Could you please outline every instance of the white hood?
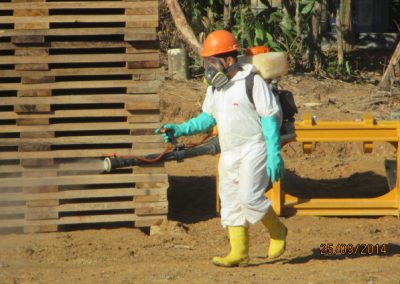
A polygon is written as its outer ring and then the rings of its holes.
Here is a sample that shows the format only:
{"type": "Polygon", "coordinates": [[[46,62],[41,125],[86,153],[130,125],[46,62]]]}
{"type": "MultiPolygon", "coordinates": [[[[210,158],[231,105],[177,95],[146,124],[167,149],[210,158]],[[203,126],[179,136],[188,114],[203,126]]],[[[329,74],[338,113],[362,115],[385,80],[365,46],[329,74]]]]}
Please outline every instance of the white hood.
{"type": "Polygon", "coordinates": [[[244,79],[250,74],[253,72],[256,72],[256,69],[254,65],[250,64],[242,64],[244,65],[239,64],[239,65],[242,69],[242,70],[237,72],[233,78],[232,77],[231,81],[236,81],[244,79]]]}

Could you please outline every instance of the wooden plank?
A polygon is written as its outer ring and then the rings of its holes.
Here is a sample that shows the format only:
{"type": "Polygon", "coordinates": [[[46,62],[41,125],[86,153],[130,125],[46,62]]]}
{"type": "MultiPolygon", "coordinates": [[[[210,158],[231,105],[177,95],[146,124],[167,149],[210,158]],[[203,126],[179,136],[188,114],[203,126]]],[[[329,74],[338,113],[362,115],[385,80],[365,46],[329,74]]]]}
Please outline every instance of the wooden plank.
{"type": "MultiPolygon", "coordinates": [[[[1,104],[6,105],[22,104],[26,105],[41,104],[50,104],[54,105],[61,104],[82,104],[105,103],[128,103],[133,105],[147,102],[150,103],[159,103],[159,95],[140,95],[136,96],[132,95],[126,95],[112,94],[110,95],[68,95],[64,96],[30,97],[8,97],[0,98],[1,104]]],[[[147,82],[134,82],[138,89],[143,90],[150,90],[150,92],[161,85],[161,82],[145,81],[147,82]]]]}
{"type": "Polygon", "coordinates": [[[135,150],[142,149],[148,149],[161,148],[165,146],[166,145],[165,142],[158,142],[156,143],[133,143],[132,148],[137,149],[135,150]]]}
{"type": "Polygon", "coordinates": [[[0,84],[0,91],[13,90],[29,90],[34,88],[41,89],[73,89],[94,88],[113,88],[124,87],[129,88],[129,93],[157,93],[162,83],[161,81],[143,81],[121,80],[108,80],[106,81],[79,81],[67,82],[45,83],[39,83],[34,85],[14,83],[8,83],[0,84]]]}
{"type": "Polygon", "coordinates": [[[27,30],[3,30],[0,37],[4,37],[35,36],[74,36],[97,35],[125,35],[126,40],[156,40],[156,28],[114,28],[104,27],[102,28],[73,28],[47,29],[29,30],[29,35],[27,30]]]}
{"type": "MultiPolygon", "coordinates": [[[[148,78],[151,78],[148,80],[158,80],[164,77],[164,68],[131,69],[123,68],[77,68],[53,69],[49,70],[47,66],[45,71],[39,72],[44,76],[66,76],[89,75],[132,75],[134,74],[139,75],[141,80],[148,78]]],[[[0,77],[12,77],[33,76],[37,74],[37,71],[23,70],[0,70],[0,77]]]]}
{"type": "Polygon", "coordinates": [[[128,15],[145,15],[158,14],[159,10],[158,11],[158,7],[145,7],[141,8],[128,8],[125,10],[125,14],[128,15]]]}
{"type": "Polygon", "coordinates": [[[2,17],[2,21],[3,23],[3,18],[5,18],[4,24],[5,23],[13,23],[8,21],[9,19],[10,18],[14,18],[18,19],[20,17],[33,19],[29,21],[31,22],[35,22],[34,20],[37,16],[39,20],[41,17],[39,16],[45,16],[49,15],[49,13],[48,9],[42,8],[44,9],[39,9],[35,8],[33,9],[18,9],[14,11],[13,16],[13,17],[2,17]]]}
{"type": "MultiPolygon", "coordinates": [[[[26,221],[21,219],[5,220],[0,220],[0,228],[4,228],[25,227],[25,232],[29,232],[29,228],[32,226],[44,226],[57,225],[76,224],[97,223],[120,222],[132,222],[136,221],[135,225],[137,226],[147,224],[157,224],[161,220],[167,219],[167,215],[161,216],[137,216],[134,214],[113,214],[111,215],[104,215],[82,216],[63,217],[58,219],[48,220],[38,220],[26,221]]],[[[33,232],[37,232],[35,229],[33,232]]]]}
{"type": "MultiPolygon", "coordinates": [[[[148,123],[155,122],[160,122],[161,120],[161,115],[159,114],[136,114],[128,117],[127,122],[130,123],[141,123],[150,122],[148,123]]],[[[150,141],[145,141],[148,142],[150,141]]]]}
{"type": "MultiPolygon", "coordinates": [[[[25,186],[57,185],[70,185],[93,184],[102,184],[107,183],[111,184],[118,183],[125,183],[148,182],[161,182],[167,180],[168,176],[166,174],[107,174],[105,175],[96,175],[95,179],[93,175],[83,176],[85,175],[73,176],[43,177],[41,178],[6,178],[2,179],[3,184],[0,184],[0,188],[18,187],[25,186]]],[[[152,200],[155,201],[165,201],[160,198],[159,200],[152,200]]]]}
{"type": "Polygon", "coordinates": [[[158,52],[154,53],[148,53],[116,54],[88,54],[78,55],[74,54],[68,55],[55,55],[36,57],[38,56],[1,56],[2,64],[19,64],[36,63],[34,64],[43,63],[87,63],[110,62],[140,61],[146,61],[159,60],[159,53],[158,52]]]}
{"type": "MultiPolygon", "coordinates": [[[[168,219],[166,215],[162,215],[160,216],[142,216],[145,217],[150,217],[150,219],[146,220],[136,220],[135,223],[135,227],[146,227],[157,226],[161,224],[163,220],[164,220],[168,219]]],[[[139,215],[138,218],[140,218],[139,215]]]]}
{"type": "Polygon", "coordinates": [[[2,3],[2,10],[7,10],[30,9],[72,9],[78,13],[79,9],[119,9],[150,8],[158,8],[159,4],[157,0],[148,0],[146,1],[132,1],[134,2],[126,1],[79,1],[79,6],[77,6],[76,1],[64,2],[54,2],[32,3],[26,3],[26,1],[20,2],[6,3],[2,3]]]}
{"type": "Polygon", "coordinates": [[[164,141],[160,135],[133,136],[123,135],[104,135],[100,136],[76,136],[68,137],[46,138],[34,138],[30,139],[18,138],[0,138],[0,146],[7,146],[23,144],[36,144],[45,143],[51,145],[65,145],[78,144],[82,145],[93,144],[105,144],[128,143],[161,143],[164,141]]]}
{"type": "Polygon", "coordinates": [[[99,109],[93,110],[89,109],[87,110],[57,110],[53,112],[44,114],[40,113],[26,114],[22,113],[18,114],[14,112],[0,112],[0,120],[4,119],[9,120],[9,119],[28,118],[56,118],[79,117],[119,117],[128,116],[132,113],[123,109],[99,109]]]}
{"type": "Polygon", "coordinates": [[[15,64],[15,70],[18,71],[48,71],[49,69],[49,67],[47,63],[30,63],[26,64],[15,64]]]}
{"type": "MultiPolygon", "coordinates": [[[[0,215],[6,215],[19,214],[23,214],[25,213],[27,209],[26,206],[6,206],[4,207],[0,207],[0,215]]],[[[2,217],[1,219],[3,219],[2,217]]]]}
{"type": "Polygon", "coordinates": [[[37,30],[48,29],[50,28],[50,24],[48,23],[37,23],[34,22],[30,23],[16,23],[14,27],[15,30],[37,30]]]}
{"type": "MultiPolygon", "coordinates": [[[[48,16],[48,14],[44,14],[39,17],[34,16],[36,15],[19,16],[15,16],[20,11],[25,11],[23,10],[16,10],[13,16],[1,16],[1,23],[24,23],[28,24],[37,23],[95,23],[120,22],[134,22],[147,23],[158,22],[158,14],[148,14],[144,15],[142,14],[120,15],[54,15],[48,16]]],[[[34,13],[41,13],[42,10],[28,10],[34,13]]]]}
{"type": "MultiPolygon", "coordinates": [[[[44,0],[11,0],[11,2],[16,3],[25,3],[29,5],[30,5],[31,2],[47,2],[44,0]]],[[[29,6],[29,7],[34,8],[34,7],[29,6]]]]}
{"type": "Polygon", "coordinates": [[[37,76],[25,76],[21,78],[21,83],[24,84],[38,84],[49,83],[53,83],[56,81],[54,76],[43,76],[39,75],[37,76]]]}
{"type": "Polygon", "coordinates": [[[159,102],[137,102],[135,103],[126,103],[125,105],[125,109],[130,110],[153,110],[161,108],[159,102]]]}
{"type": "Polygon", "coordinates": [[[48,193],[25,194],[21,193],[4,193],[0,194],[1,200],[6,202],[15,201],[33,201],[50,200],[73,199],[97,198],[112,197],[127,197],[139,195],[147,195],[166,194],[166,188],[145,188],[141,189],[133,188],[118,188],[114,189],[88,190],[71,190],[48,193]]]}
{"type": "Polygon", "coordinates": [[[58,206],[59,204],[59,200],[55,199],[50,200],[48,199],[44,199],[40,200],[27,200],[25,204],[31,208],[44,207],[54,206],[58,206]]]}
{"type": "MultiPolygon", "coordinates": [[[[37,46],[30,46],[29,48],[30,50],[46,48],[57,49],[90,49],[97,48],[101,49],[108,48],[132,48],[131,52],[126,53],[138,53],[159,52],[159,44],[157,41],[151,42],[147,41],[143,42],[135,42],[113,41],[58,41],[56,42],[47,42],[41,45],[37,46]]],[[[0,50],[14,50],[24,48],[20,46],[9,42],[0,42],[0,50]]]]}
{"type": "MultiPolygon", "coordinates": [[[[78,203],[64,204],[54,208],[56,211],[61,212],[85,211],[92,211],[111,210],[132,209],[144,207],[144,209],[149,209],[145,205],[131,201],[117,202],[113,202],[108,202],[85,203],[78,203]]],[[[149,203],[149,206],[163,206],[165,207],[169,204],[166,202],[156,202],[154,203],[149,203]]]]}
{"type": "Polygon", "coordinates": [[[131,61],[126,63],[126,68],[131,69],[151,68],[156,68],[160,67],[160,60],[158,59],[156,60],[151,60],[135,61],[131,61]]]}
{"type": "Polygon", "coordinates": [[[19,49],[15,49],[15,56],[48,56],[49,54],[49,49],[47,48],[17,48],[19,49]]]}
{"type": "Polygon", "coordinates": [[[43,225],[35,226],[28,225],[29,224],[32,222],[38,222],[34,220],[30,221],[26,221],[27,223],[26,227],[25,225],[24,228],[24,233],[34,233],[53,232],[57,232],[58,230],[58,226],[53,224],[49,225],[43,225]]]}
{"type": "Polygon", "coordinates": [[[39,104],[25,105],[21,105],[17,104],[19,105],[14,105],[14,112],[19,113],[37,113],[50,112],[51,110],[51,106],[47,104],[39,104]]]}
{"type": "Polygon", "coordinates": [[[50,158],[46,158],[38,157],[30,159],[28,158],[24,158],[27,156],[23,153],[21,153],[25,155],[20,155],[21,157],[21,165],[25,167],[46,167],[54,165],[54,161],[52,157],[50,158]]]}
{"type": "MultiPolygon", "coordinates": [[[[135,196],[135,202],[139,202],[138,203],[142,202],[146,203],[147,202],[158,202],[167,201],[167,195],[165,194],[160,194],[158,195],[151,195],[135,196]]],[[[150,181],[148,182],[152,182],[154,181],[150,181]]]]}
{"type": "Polygon", "coordinates": [[[22,139],[26,138],[30,139],[41,138],[47,139],[49,138],[53,138],[55,137],[55,133],[51,131],[33,132],[28,131],[20,133],[20,138],[22,139]]]}
{"type": "Polygon", "coordinates": [[[158,27],[159,23],[158,18],[157,16],[156,19],[149,21],[133,21],[126,22],[125,27],[130,28],[140,28],[138,27],[147,28],[154,28],[158,27]]]}
{"type": "Polygon", "coordinates": [[[47,97],[52,95],[52,94],[51,90],[40,90],[35,89],[31,90],[22,90],[18,91],[17,96],[20,97],[47,97]]]}
{"type": "Polygon", "coordinates": [[[134,213],[138,216],[143,216],[156,215],[167,214],[168,212],[168,204],[166,201],[166,204],[162,206],[158,205],[151,205],[148,207],[141,208],[137,208],[134,213]]]}
{"type": "MultiPolygon", "coordinates": [[[[25,159],[44,159],[42,160],[57,158],[79,158],[86,157],[84,158],[103,157],[110,156],[111,153],[116,152],[120,155],[136,155],[140,156],[157,153],[160,153],[165,150],[164,148],[144,149],[107,149],[85,150],[55,150],[51,151],[31,152],[0,152],[0,160],[25,159]]],[[[52,165],[49,161],[44,161],[44,166],[52,165]]],[[[154,132],[154,130],[151,131],[154,132]]]]}
{"type": "Polygon", "coordinates": [[[49,123],[49,119],[47,118],[25,118],[23,119],[17,119],[16,124],[20,126],[23,125],[48,125],[49,123]]]}
{"type": "MultiPolygon", "coordinates": [[[[12,35],[11,40],[12,43],[37,43],[41,44],[45,43],[45,38],[43,34],[37,33],[31,34],[34,32],[30,31],[28,35],[25,30],[18,30],[18,34],[12,35]]],[[[5,36],[5,32],[1,32],[0,37],[5,36]]]]}
{"type": "MultiPolygon", "coordinates": [[[[167,213],[168,207],[168,202],[158,202],[142,204],[131,201],[110,201],[108,202],[82,203],[70,203],[52,207],[40,207],[29,209],[25,208],[25,210],[21,213],[27,213],[26,215],[30,216],[30,219],[45,219],[58,218],[58,213],[63,212],[75,212],[96,211],[115,210],[132,209],[136,209],[135,212],[138,216],[137,211],[141,212],[140,216],[147,215],[158,215],[167,213]]],[[[22,208],[18,208],[19,214],[22,208]]]]}
{"type": "Polygon", "coordinates": [[[78,131],[101,130],[111,130],[134,129],[154,129],[160,127],[161,123],[144,123],[130,124],[123,122],[106,122],[102,123],[69,123],[51,124],[47,126],[23,126],[7,125],[3,125],[0,129],[0,133],[21,132],[27,132],[50,131],[78,131]]]}
{"type": "Polygon", "coordinates": [[[155,40],[157,39],[157,35],[156,30],[155,28],[141,27],[143,28],[126,28],[124,39],[125,41],[129,41],[148,40],[155,40]]]}
{"type": "Polygon", "coordinates": [[[153,20],[143,21],[137,21],[131,22],[131,19],[130,21],[125,23],[125,27],[130,28],[154,28],[158,27],[158,18],[156,15],[153,20]]]}
{"type": "Polygon", "coordinates": [[[26,213],[25,214],[25,220],[29,221],[31,220],[35,220],[52,219],[58,219],[59,217],[59,213],[57,212],[30,212],[32,211],[28,209],[26,213]]]}

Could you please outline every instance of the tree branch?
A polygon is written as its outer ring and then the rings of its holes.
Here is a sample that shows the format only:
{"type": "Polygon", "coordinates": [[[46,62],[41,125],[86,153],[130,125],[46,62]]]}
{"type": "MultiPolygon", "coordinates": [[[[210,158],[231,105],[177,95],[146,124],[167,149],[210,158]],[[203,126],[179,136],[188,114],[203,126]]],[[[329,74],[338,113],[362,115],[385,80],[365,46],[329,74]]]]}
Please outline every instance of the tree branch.
{"type": "Polygon", "coordinates": [[[190,27],[182,10],[177,0],[165,0],[168,6],[173,19],[177,28],[180,32],[181,33],[183,38],[186,42],[196,53],[200,53],[202,48],[202,47],[195,35],[192,28],[190,27]]]}

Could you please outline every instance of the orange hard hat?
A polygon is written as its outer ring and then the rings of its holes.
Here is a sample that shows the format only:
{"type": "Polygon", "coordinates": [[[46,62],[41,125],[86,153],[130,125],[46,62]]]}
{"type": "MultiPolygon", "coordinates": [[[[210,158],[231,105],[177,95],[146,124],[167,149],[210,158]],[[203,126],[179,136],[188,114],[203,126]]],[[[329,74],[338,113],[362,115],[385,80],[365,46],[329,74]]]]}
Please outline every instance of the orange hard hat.
{"type": "Polygon", "coordinates": [[[201,53],[201,57],[208,57],[229,52],[239,50],[239,45],[237,41],[233,35],[229,32],[225,30],[218,30],[209,34],[205,40],[202,52],[201,53]]]}
{"type": "Polygon", "coordinates": [[[265,46],[255,46],[257,47],[252,47],[247,49],[246,51],[246,55],[255,55],[268,52],[270,51],[269,47],[265,46]]]}

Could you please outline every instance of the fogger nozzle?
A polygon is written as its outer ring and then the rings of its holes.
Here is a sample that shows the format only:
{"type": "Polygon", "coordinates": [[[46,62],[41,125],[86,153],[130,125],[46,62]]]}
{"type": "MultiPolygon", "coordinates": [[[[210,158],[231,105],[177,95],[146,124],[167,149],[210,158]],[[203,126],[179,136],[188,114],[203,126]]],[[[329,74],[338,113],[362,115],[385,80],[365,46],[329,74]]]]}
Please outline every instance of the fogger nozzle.
{"type": "Polygon", "coordinates": [[[111,160],[109,157],[106,157],[103,162],[103,167],[105,172],[111,172],[112,169],[111,160]]]}
{"type": "MultiPolygon", "coordinates": [[[[177,151],[168,152],[160,157],[160,154],[151,154],[141,157],[150,160],[157,159],[157,161],[172,161],[170,160],[182,161],[186,158],[189,158],[207,154],[214,155],[220,153],[219,139],[215,137],[205,144],[192,148],[185,149],[177,151]]],[[[143,164],[152,163],[139,158],[131,157],[116,157],[106,157],[103,162],[103,167],[105,172],[110,172],[115,169],[135,166],[139,166],[143,164]]]]}
{"type": "Polygon", "coordinates": [[[103,168],[105,172],[110,172],[115,169],[133,166],[142,164],[143,162],[139,160],[132,158],[111,157],[106,157],[103,162],[103,168]]]}

